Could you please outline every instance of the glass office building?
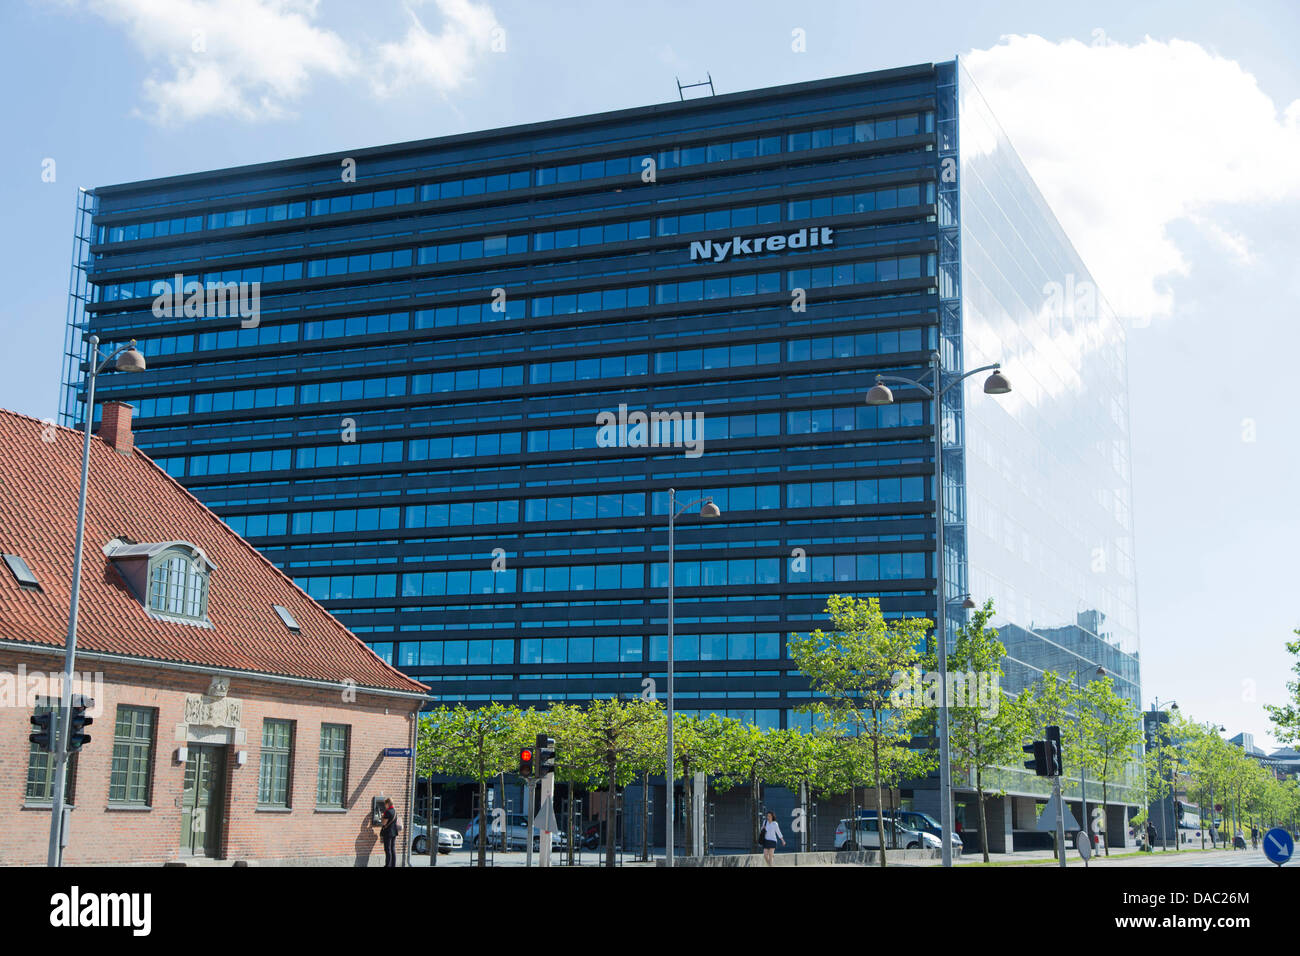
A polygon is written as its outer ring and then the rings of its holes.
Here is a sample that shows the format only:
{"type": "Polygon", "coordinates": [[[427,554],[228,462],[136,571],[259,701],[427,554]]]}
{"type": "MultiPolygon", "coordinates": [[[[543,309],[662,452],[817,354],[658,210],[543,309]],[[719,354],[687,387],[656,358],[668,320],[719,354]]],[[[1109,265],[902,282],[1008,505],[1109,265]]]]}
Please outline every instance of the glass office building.
{"type": "Polygon", "coordinates": [[[441,701],[539,703],[664,689],[668,494],[716,501],[721,519],[682,515],[676,533],[676,696],[680,709],[725,713],[768,726],[800,726],[809,691],[786,657],[787,634],[819,626],[829,593],[877,594],[888,614],[935,616],[935,498],[943,499],[949,594],[956,623],[963,594],[996,599],[1017,682],[1046,666],[1066,672],[1103,662],[1137,699],[1137,647],[1129,523],[1123,331],[1106,309],[1049,309],[1045,286],[1091,281],[1062,231],[955,61],[93,190],[80,198],[61,414],[67,424],[79,419],[86,332],[113,343],[137,337],[150,365],[145,375],[101,378],[101,393],[135,405],[137,444],[397,666],[433,686],[441,701]],[[932,488],[935,425],[923,393],[900,386],[893,406],[862,402],[877,373],[919,376],[936,348],[951,371],[1002,360],[1016,391],[999,399],[953,388],[944,410],[946,488],[932,488]]]}

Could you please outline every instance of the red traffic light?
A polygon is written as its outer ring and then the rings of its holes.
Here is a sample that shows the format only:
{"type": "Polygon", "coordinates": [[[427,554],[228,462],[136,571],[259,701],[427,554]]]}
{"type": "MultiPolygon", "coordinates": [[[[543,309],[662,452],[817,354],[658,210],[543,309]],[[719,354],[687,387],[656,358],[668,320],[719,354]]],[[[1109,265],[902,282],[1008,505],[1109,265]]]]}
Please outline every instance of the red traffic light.
{"type": "Polygon", "coordinates": [[[520,751],[520,760],[524,762],[530,762],[534,756],[530,749],[525,748],[520,751]]]}

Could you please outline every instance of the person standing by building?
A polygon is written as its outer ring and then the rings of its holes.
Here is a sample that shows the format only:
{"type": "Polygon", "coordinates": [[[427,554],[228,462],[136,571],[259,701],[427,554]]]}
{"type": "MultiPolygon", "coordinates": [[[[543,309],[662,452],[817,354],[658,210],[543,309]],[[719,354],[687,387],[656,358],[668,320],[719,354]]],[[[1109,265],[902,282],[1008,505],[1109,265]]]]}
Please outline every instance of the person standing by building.
{"type": "Polygon", "coordinates": [[[395,845],[397,836],[400,831],[397,815],[392,799],[385,798],[380,834],[384,849],[385,857],[385,867],[396,867],[395,845]]]}
{"type": "Polygon", "coordinates": [[[781,846],[786,845],[781,830],[772,811],[768,811],[765,819],[761,825],[761,840],[765,865],[772,865],[773,863],[775,849],[779,841],[781,846]]]}

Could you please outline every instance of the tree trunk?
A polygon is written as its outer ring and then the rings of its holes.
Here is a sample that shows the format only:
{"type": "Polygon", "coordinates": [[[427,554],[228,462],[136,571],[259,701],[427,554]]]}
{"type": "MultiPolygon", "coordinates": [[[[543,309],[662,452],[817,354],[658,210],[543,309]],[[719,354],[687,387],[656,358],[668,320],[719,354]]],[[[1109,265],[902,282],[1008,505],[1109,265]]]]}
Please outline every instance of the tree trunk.
{"type": "Polygon", "coordinates": [[[1104,855],[1109,857],[1109,846],[1108,817],[1106,812],[1107,790],[1107,784],[1104,778],[1102,782],[1103,798],[1101,805],[1102,809],[1103,833],[1106,835],[1103,841],[1104,849],[1104,855]]]}
{"type": "Polygon", "coordinates": [[[693,837],[694,833],[693,820],[693,806],[691,786],[690,760],[683,760],[683,764],[684,830],[683,846],[686,857],[693,856],[693,837]]]}
{"type": "MultiPolygon", "coordinates": [[[[989,836],[985,803],[985,796],[982,786],[982,771],[977,768],[976,775],[977,800],[979,809],[979,824],[982,849],[982,861],[987,864],[990,860],[989,856],[988,841],[989,836]]],[[[951,839],[950,834],[944,834],[942,838],[951,839]]]]}
{"type": "MultiPolygon", "coordinates": [[[[884,815],[884,807],[881,788],[879,758],[879,745],[878,738],[872,738],[874,780],[878,829],[878,841],[880,852],[880,867],[885,868],[887,863],[886,843],[890,842],[886,838],[886,823],[884,815]]],[[[889,827],[891,837],[894,829],[889,827]]]]}
{"type": "Polygon", "coordinates": [[[606,819],[607,838],[606,845],[606,864],[607,868],[613,868],[615,863],[616,795],[616,760],[610,759],[607,766],[608,776],[606,819]]]}
{"type": "Polygon", "coordinates": [[[486,867],[486,847],[488,820],[486,804],[486,795],[487,787],[486,778],[481,778],[479,782],[479,797],[478,856],[477,866],[486,867]]]}
{"type": "Polygon", "coordinates": [[[647,862],[650,858],[649,855],[648,838],[649,816],[649,773],[647,770],[643,775],[643,796],[642,805],[643,809],[642,830],[642,860],[647,862]]]}
{"type": "Polygon", "coordinates": [[[577,841],[577,837],[574,812],[574,783],[571,781],[566,784],[568,799],[568,824],[567,857],[570,867],[574,864],[575,845],[577,841]]]}

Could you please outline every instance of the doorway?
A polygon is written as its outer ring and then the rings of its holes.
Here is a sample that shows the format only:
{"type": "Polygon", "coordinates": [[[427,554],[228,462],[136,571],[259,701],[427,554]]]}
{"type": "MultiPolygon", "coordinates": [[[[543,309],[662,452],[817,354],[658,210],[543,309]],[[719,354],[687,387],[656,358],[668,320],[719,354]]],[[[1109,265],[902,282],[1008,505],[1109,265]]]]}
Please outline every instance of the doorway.
{"type": "Polygon", "coordinates": [[[183,855],[215,858],[220,851],[221,822],[223,814],[223,799],[225,756],[225,747],[190,743],[188,747],[188,756],[184,773],[181,826],[181,849],[183,855]]]}

